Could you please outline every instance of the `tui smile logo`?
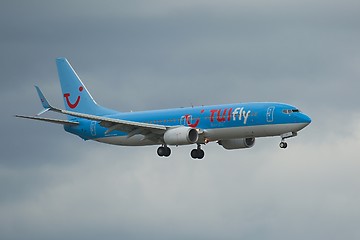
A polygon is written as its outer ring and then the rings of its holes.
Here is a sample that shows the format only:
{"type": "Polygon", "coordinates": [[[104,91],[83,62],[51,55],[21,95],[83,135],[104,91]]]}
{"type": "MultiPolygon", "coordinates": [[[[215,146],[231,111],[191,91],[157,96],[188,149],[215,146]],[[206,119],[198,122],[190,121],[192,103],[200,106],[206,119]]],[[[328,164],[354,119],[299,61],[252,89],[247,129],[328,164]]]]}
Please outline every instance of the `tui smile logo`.
{"type": "MultiPolygon", "coordinates": [[[[77,98],[75,102],[76,103],[71,103],[69,99],[70,95],[70,93],[65,93],[64,96],[66,100],[68,106],[72,109],[76,108],[78,105],[80,101],[80,98],[82,97],[78,96],[77,98]]],[[[80,86],[79,89],[80,93],[81,92],[84,90],[83,86],[80,86]]]]}
{"type": "Polygon", "coordinates": [[[198,125],[200,121],[199,117],[198,119],[196,119],[195,123],[192,123],[192,116],[188,114],[184,116],[186,121],[187,125],[192,128],[196,128],[198,125]]]}
{"type": "MultiPolygon", "coordinates": [[[[200,121],[200,117],[198,117],[195,121],[194,123],[192,115],[188,114],[187,114],[183,116],[182,115],[182,119],[184,119],[185,123],[186,124],[190,127],[192,128],[196,128],[199,125],[200,121]]],[[[200,112],[202,115],[205,111],[203,108],[200,112]]]]}

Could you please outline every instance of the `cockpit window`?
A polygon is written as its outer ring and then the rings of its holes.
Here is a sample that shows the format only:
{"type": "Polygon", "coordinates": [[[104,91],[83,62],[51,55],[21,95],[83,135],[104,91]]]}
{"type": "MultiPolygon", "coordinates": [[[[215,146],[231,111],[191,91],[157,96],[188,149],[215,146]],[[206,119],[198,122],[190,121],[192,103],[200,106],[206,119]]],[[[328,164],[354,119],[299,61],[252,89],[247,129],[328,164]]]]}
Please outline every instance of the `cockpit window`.
{"type": "Polygon", "coordinates": [[[300,112],[299,109],[284,109],[282,112],[285,114],[290,114],[296,112],[300,112]]]}
{"type": "Polygon", "coordinates": [[[292,111],[288,109],[284,109],[282,112],[286,114],[290,114],[291,112],[292,111]]]}

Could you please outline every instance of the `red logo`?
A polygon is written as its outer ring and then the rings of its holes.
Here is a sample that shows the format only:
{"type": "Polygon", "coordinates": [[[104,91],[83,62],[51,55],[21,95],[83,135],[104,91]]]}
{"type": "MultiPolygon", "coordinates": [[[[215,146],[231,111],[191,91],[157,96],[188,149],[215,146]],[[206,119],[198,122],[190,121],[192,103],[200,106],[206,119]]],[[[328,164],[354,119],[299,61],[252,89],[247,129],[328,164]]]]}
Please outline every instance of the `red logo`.
{"type": "Polygon", "coordinates": [[[232,113],[232,108],[228,109],[226,108],[224,109],[214,109],[210,110],[211,113],[210,118],[210,122],[214,122],[215,112],[217,116],[216,118],[217,122],[225,122],[227,118],[227,121],[230,121],[232,113]]]}
{"type": "Polygon", "coordinates": [[[198,125],[200,121],[199,117],[195,122],[196,123],[191,123],[190,119],[191,117],[191,115],[187,114],[186,116],[185,114],[185,119],[188,126],[192,128],[196,128],[198,125]]]}
{"type": "MultiPolygon", "coordinates": [[[[199,119],[198,117],[194,123],[192,123],[192,115],[188,114],[184,116],[185,118],[186,123],[189,127],[194,128],[196,128],[198,125],[200,121],[200,117],[199,119]]],[[[201,110],[200,114],[201,112],[201,114],[204,113],[204,110],[201,110]]]]}
{"type": "MultiPolygon", "coordinates": [[[[78,96],[74,104],[70,102],[69,97],[70,97],[70,93],[65,93],[64,96],[66,100],[68,106],[72,109],[76,108],[78,105],[80,101],[80,96],[78,96]]],[[[81,85],[79,88],[80,93],[81,92],[82,92],[84,88],[81,85]]]]}

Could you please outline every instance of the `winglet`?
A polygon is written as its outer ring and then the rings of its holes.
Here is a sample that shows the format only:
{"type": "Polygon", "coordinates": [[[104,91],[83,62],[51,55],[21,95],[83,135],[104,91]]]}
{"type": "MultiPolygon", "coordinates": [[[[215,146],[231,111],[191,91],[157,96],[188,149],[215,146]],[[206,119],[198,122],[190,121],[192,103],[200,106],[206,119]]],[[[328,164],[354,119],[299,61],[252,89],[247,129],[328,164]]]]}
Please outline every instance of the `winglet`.
{"type": "Polygon", "coordinates": [[[38,86],[35,86],[36,89],[42,105],[44,108],[44,110],[43,110],[39,113],[36,115],[38,116],[48,111],[53,108],[49,103],[38,86]]]}

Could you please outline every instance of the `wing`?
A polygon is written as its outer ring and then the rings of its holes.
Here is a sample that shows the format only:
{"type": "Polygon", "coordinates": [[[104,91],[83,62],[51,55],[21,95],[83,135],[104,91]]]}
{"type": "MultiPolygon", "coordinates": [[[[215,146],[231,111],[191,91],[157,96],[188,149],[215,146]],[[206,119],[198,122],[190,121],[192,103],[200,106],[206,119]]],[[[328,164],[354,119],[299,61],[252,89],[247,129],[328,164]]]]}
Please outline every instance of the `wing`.
{"type": "MultiPolygon", "coordinates": [[[[50,104],[41,91],[37,86],[35,86],[43,107],[45,109],[38,114],[38,116],[48,111],[53,111],[58,113],[72,116],[99,122],[100,126],[107,128],[106,134],[116,130],[128,133],[128,137],[131,137],[137,134],[141,134],[144,135],[144,139],[152,140],[157,142],[162,140],[163,135],[167,129],[167,127],[163,125],[151,124],[140,122],[131,121],[118,119],[114,118],[82,113],[65,110],[54,107],[50,105],[50,104]]],[[[16,115],[16,117],[43,121],[60,124],[67,125],[78,125],[79,123],[74,121],[70,121],[37,117],[30,116],[16,115]]]]}
{"type": "Polygon", "coordinates": [[[15,115],[15,117],[23,118],[27,119],[31,119],[36,120],[48,122],[59,124],[66,125],[70,125],[75,126],[79,124],[79,122],[63,120],[57,119],[45,118],[30,116],[19,115],[15,115]]]}
{"type": "Polygon", "coordinates": [[[141,134],[145,136],[146,139],[158,140],[162,138],[163,135],[167,129],[167,127],[163,125],[151,124],[140,122],[131,121],[112,118],[94,115],[75,112],[59,109],[52,107],[51,106],[50,110],[63,114],[95,121],[98,121],[101,126],[109,129],[105,133],[107,134],[113,131],[117,130],[128,133],[128,138],[137,134],[141,134]]]}

